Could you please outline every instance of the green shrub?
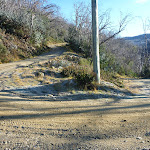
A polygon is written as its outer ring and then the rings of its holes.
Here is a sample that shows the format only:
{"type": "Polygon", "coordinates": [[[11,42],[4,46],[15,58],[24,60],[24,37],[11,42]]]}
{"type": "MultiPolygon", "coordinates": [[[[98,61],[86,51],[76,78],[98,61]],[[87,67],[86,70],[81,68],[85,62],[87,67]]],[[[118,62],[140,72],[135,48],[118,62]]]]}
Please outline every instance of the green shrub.
{"type": "Polygon", "coordinates": [[[7,53],[7,49],[1,42],[0,44],[0,54],[2,55],[7,53]]]}
{"type": "Polygon", "coordinates": [[[96,87],[94,85],[95,77],[95,73],[91,71],[90,72],[88,67],[76,66],[67,66],[69,67],[65,67],[62,71],[62,74],[69,77],[73,77],[75,78],[78,85],[81,89],[95,89],[96,87]]]}
{"type": "Polygon", "coordinates": [[[144,78],[150,78],[150,66],[144,66],[140,76],[142,76],[144,78]]]}
{"type": "Polygon", "coordinates": [[[81,68],[79,68],[78,72],[75,77],[76,80],[80,88],[87,89],[94,89],[94,84],[93,83],[95,80],[95,73],[93,72],[87,72],[87,69],[81,68]]]}
{"type": "Polygon", "coordinates": [[[63,69],[61,73],[63,75],[69,77],[75,77],[75,75],[77,70],[75,68],[77,67],[73,66],[69,66],[64,68],[63,69]]]}
{"type": "Polygon", "coordinates": [[[79,65],[86,66],[91,66],[91,62],[90,59],[81,58],[79,61],[79,65]]]}
{"type": "Polygon", "coordinates": [[[109,82],[113,83],[118,86],[121,87],[123,87],[124,86],[122,81],[118,76],[117,78],[117,74],[115,72],[111,72],[103,70],[101,70],[101,79],[102,79],[109,82]]]}
{"type": "Polygon", "coordinates": [[[66,54],[65,57],[65,59],[72,62],[72,61],[76,63],[79,63],[80,62],[80,58],[78,56],[74,56],[69,54],[66,54]]]}
{"type": "Polygon", "coordinates": [[[7,52],[8,52],[6,47],[1,43],[0,44],[0,63],[7,63],[8,61],[7,56],[7,52]]]}
{"type": "Polygon", "coordinates": [[[1,42],[0,44],[0,63],[3,63],[7,62],[6,53],[7,55],[7,49],[1,42]]]}

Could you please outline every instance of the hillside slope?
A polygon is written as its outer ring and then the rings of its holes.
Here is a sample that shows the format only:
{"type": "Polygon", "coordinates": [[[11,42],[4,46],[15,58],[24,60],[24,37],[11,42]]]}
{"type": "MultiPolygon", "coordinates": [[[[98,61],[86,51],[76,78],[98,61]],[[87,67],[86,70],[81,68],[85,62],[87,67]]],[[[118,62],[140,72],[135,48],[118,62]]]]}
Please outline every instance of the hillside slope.
{"type": "Polygon", "coordinates": [[[146,43],[146,39],[144,38],[147,38],[147,45],[149,53],[150,53],[150,34],[145,34],[147,35],[143,34],[141,35],[130,37],[126,37],[122,39],[124,39],[129,42],[130,42],[135,45],[140,47],[144,47],[145,48],[146,43]]]}
{"type": "MultiPolygon", "coordinates": [[[[141,46],[145,44],[145,34],[140,35],[131,37],[124,37],[124,39],[131,42],[136,45],[141,46]]],[[[149,42],[150,39],[150,34],[146,34],[146,38],[147,38],[149,42]]]]}
{"type": "Polygon", "coordinates": [[[18,39],[20,38],[16,36],[11,34],[6,33],[2,30],[0,30],[0,63],[4,63],[14,61],[31,57],[37,53],[37,49],[30,44],[24,39],[18,39]]]}

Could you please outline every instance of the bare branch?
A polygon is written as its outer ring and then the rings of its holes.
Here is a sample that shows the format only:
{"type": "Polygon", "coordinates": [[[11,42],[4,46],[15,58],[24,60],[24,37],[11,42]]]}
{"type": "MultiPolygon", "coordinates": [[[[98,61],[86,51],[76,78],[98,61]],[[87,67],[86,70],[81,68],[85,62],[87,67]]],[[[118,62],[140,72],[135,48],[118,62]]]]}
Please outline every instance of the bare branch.
{"type": "Polygon", "coordinates": [[[101,45],[109,40],[113,38],[124,30],[128,23],[131,21],[130,16],[131,15],[127,15],[123,17],[122,18],[122,13],[120,13],[121,18],[120,16],[119,28],[118,31],[115,32],[109,36],[105,39],[100,42],[100,46],[101,45]]]}

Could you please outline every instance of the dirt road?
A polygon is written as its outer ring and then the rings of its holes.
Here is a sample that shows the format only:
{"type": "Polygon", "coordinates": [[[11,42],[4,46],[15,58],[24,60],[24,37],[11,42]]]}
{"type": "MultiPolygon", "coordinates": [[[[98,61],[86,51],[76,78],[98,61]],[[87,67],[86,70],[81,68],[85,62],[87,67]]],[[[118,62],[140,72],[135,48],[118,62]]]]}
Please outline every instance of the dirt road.
{"type": "MultiPolygon", "coordinates": [[[[28,60],[0,65],[0,142],[0,149],[30,150],[55,150],[59,149],[72,150],[82,150],[86,149],[97,150],[143,150],[150,149],[150,79],[131,79],[125,80],[126,87],[136,94],[133,96],[127,92],[123,92],[118,89],[111,92],[105,92],[100,90],[95,92],[75,91],[77,92],[61,92],[61,94],[57,94],[51,89],[50,85],[39,85],[40,80],[32,82],[34,78],[31,78],[31,74],[34,69],[43,69],[38,65],[42,61],[46,61],[62,54],[65,50],[62,48],[54,48],[49,54],[28,60]],[[48,90],[39,93],[38,88],[48,90]],[[33,94],[27,92],[28,88],[33,94]],[[24,74],[28,75],[25,77],[22,75],[24,74]],[[35,84],[37,88],[34,88],[35,84]],[[31,83],[33,84],[31,88],[31,83]]],[[[50,80],[50,77],[45,77],[45,79],[50,80]]]]}

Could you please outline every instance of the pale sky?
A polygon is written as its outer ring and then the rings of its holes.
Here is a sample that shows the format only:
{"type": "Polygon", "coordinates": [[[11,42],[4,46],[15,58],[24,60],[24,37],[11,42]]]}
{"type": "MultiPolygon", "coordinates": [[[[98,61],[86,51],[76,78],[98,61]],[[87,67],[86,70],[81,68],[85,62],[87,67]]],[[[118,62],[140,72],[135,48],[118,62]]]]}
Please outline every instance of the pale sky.
{"type": "MultiPolygon", "coordinates": [[[[143,21],[148,20],[149,17],[150,19],[150,0],[98,0],[99,10],[99,12],[103,12],[106,10],[110,9],[111,11],[111,20],[114,26],[117,26],[118,23],[120,18],[120,13],[121,11],[124,15],[129,14],[131,14],[133,18],[131,22],[127,25],[126,29],[119,35],[123,37],[130,36],[134,36],[139,35],[144,33],[142,19],[143,21]]],[[[83,2],[87,4],[91,4],[91,0],[48,0],[48,2],[54,3],[60,7],[60,11],[62,15],[63,16],[70,21],[73,19],[74,13],[74,4],[78,2],[83,2]]],[[[150,31],[147,32],[150,33],[150,31]]]]}

